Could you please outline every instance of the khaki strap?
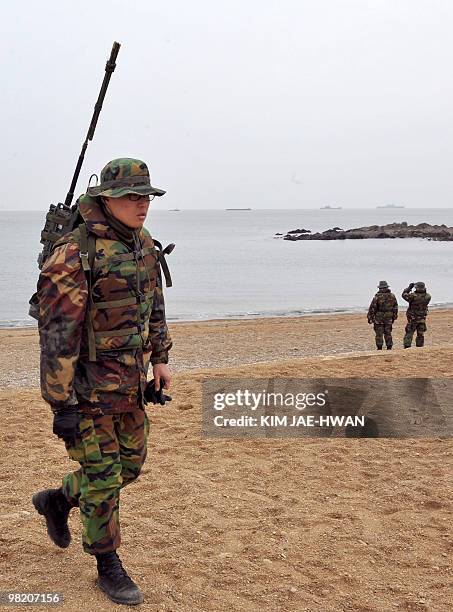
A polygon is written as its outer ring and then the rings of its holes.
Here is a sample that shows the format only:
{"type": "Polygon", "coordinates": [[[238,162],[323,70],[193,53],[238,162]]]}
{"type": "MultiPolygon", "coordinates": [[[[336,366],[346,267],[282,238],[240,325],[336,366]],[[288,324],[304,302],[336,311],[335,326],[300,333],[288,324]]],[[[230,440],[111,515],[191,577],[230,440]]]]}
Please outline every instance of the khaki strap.
{"type": "Polygon", "coordinates": [[[147,247],[137,251],[119,254],[108,257],[103,261],[107,261],[111,260],[121,262],[135,260],[137,256],[144,256],[155,252],[155,249],[152,247],[147,247]]]}
{"type": "Polygon", "coordinates": [[[82,264],[83,269],[85,273],[91,272],[88,256],[88,236],[87,229],[85,224],[81,224],[79,227],[80,235],[80,241],[79,245],[80,251],[80,256],[82,264]]]}
{"type": "Polygon", "coordinates": [[[94,269],[94,265],[96,254],[96,236],[90,233],[88,235],[88,256],[90,268],[92,270],[94,269]]]}
{"type": "Polygon", "coordinates": [[[140,331],[137,326],[118,330],[110,331],[98,332],[94,332],[96,338],[111,337],[117,337],[130,335],[134,335],[141,332],[140,331]]]}
{"type": "MultiPolygon", "coordinates": [[[[93,312],[94,306],[92,288],[92,276],[94,267],[94,263],[96,255],[96,237],[92,234],[88,234],[88,246],[87,250],[88,254],[88,262],[90,269],[89,273],[90,285],[90,297],[88,317],[88,333],[89,355],[89,360],[94,363],[97,360],[95,339],[93,323],[93,312]]],[[[86,227],[84,223],[85,232],[86,231],[86,227]]]]}
{"type": "Polygon", "coordinates": [[[170,246],[169,244],[164,250],[161,244],[158,240],[153,241],[160,247],[161,251],[156,251],[155,247],[146,247],[137,252],[131,252],[112,256],[105,259],[103,263],[107,263],[110,260],[117,262],[121,262],[130,261],[134,260],[137,253],[141,253],[142,256],[156,252],[157,254],[157,258],[161,265],[165,278],[167,287],[172,287],[172,281],[169,269],[165,257],[172,249],[168,250],[170,246]]]}
{"type": "Polygon", "coordinates": [[[111,256],[105,259],[106,262],[110,260],[114,261],[115,262],[119,262],[130,261],[135,259],[134,254],[131,252],[127,252],[129,253],[125,253],[111,256]]]}
{"type": "MultiPolygon", "coordinates": [[[[99,309],[114,308],[124,306],[131,305],[142,302],[141,298],[140,300],[141,295],[136,297],[126,298],[122,299],[102,302],[93,302],[93,309],[99,309]]],[[[155,292],[148,292],[143,296],[146,300],[150,300],[154,293],[155,292]]]]}
{"type": "Polygon", "coordinates": [[[130,298],[126,298],[118,300],[101,302],[94,302],[93,307],[95,310],[102,309],[113,308],[118,307],[136,304],[138,300],[134,297],[130,298]]]}
{"type": "Polygon", "coordinates": [[[86,326],[88,343],[89,361],[92,362],[96,361],[96,353],[95,338],[93,324],[93,317],[92,313],[93,309],[92,282],[92,267],[95,255],[95,236],[88,236],[87,226],[83,223],[79,225],[79,247],[82,266],[87,279],[88,291],[88,300],[86,316],[86,326]]]}

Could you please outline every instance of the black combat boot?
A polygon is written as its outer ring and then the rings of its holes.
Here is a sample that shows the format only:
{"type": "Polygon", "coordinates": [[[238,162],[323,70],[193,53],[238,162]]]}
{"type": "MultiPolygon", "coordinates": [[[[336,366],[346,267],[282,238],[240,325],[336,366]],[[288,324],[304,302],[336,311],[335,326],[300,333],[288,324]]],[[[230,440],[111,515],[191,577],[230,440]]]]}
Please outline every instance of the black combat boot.
{"type": "Polygon", "coordinates": [[[381,346],[377,346],[377,350],[383,350],[383,347],[381,346]]]}
{"type": "Polygon", "coordinates": [[[69,503],[63,493],[61,488],[57,489],[52,489],[44,490],[33,495],[32,502],[38,513],[44,516],[46,520],[48,534],[52,541],[58,546],[62,548],[68,547],[71,540],[71,536],[68,525],[68,518],[70,511],[73,506],[69,503]]]}
{"type": "Polygon", "coordinates": [[[98,572],[98,585],[114,603],[133,605],[142,603],[144,598],[142,593],[138,587],[128,575],[121,562],[116,551],[96,555],[98,572]]]}
{"type": "Polygon", "coordinates": [[[394,345],[388,345],[387,348],[387,350],[392,350],[392,346],[394,345]]]}

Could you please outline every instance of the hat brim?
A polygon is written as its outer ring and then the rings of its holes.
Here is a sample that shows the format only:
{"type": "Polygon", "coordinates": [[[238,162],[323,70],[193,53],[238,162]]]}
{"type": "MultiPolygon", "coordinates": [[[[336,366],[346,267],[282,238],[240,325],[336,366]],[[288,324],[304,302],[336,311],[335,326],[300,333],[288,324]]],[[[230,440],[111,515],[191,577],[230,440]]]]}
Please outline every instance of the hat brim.
{"type": "Polygon", "coordinates": [[[164,195],[166,191],[154,187],[150,185],[137,186],[131,187],[120,187],[109,189],[104,189],[101,184],[100,186],[90,187],[87,191],[88,195],[93,197],[102,196],[116,198],[124,197],[129,194],[146,195],[154,195],[159,197],[164,195]]]}

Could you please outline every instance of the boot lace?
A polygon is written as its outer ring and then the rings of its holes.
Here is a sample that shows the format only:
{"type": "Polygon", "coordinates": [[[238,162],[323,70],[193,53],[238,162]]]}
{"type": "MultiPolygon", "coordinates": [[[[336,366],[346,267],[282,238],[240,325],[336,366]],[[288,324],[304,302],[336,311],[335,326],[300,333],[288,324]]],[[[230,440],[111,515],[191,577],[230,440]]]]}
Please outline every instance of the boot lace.
{"type": "Polygon", "coordinates": [[[109,558],[100,558],[99,567],[99,572],[113,581],[120,587],[135,587],[135,584],[129,576],[124,568],[118,554],[116,552],[109,553],[109,558]]]}

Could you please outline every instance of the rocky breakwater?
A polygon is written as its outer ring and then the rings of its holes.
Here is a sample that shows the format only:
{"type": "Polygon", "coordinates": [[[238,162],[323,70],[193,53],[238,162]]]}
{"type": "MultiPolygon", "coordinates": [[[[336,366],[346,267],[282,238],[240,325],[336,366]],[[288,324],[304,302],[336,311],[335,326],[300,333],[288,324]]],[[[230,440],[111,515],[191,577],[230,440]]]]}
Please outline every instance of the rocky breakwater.
{"type": "Polygon", "coordinates": [[[323,232],[312,233],[307,230],[291,230],[282,238],[285,240],[297,241],[298,240],[334,240],[357,239],[383,239],[406,238],[421,238],[429,240],[442,241],[453,241],[453,227],[449,227],[445,224],[439,225],[433,225],[426,223],[421,223],[417,225],[409,225],[405,222],[400,223],[393,223],[381,226],[375,225],[345,230],[338,227],[334,227],[323,232]]]}

